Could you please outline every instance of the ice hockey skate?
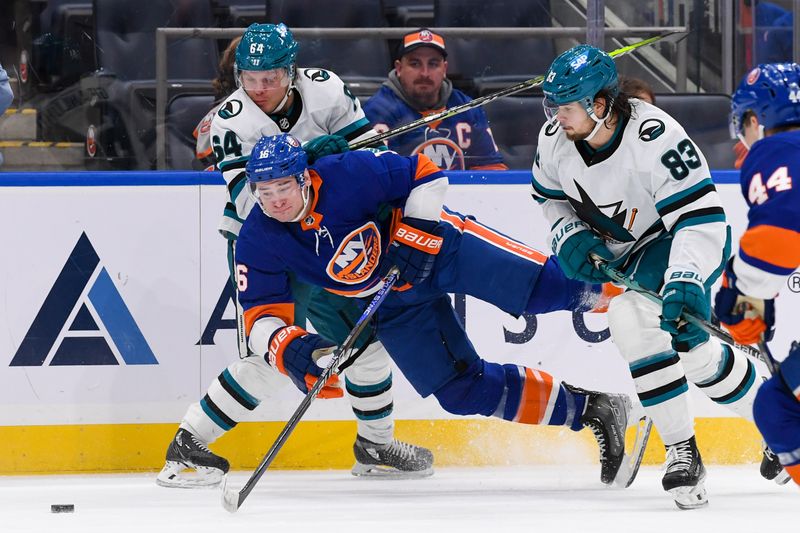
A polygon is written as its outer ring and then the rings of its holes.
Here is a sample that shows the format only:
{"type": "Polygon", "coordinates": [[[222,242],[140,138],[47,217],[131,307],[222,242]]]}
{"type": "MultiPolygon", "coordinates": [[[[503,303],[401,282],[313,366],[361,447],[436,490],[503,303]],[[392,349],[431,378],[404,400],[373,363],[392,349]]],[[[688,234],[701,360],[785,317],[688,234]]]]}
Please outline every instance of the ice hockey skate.
{"type": "Polygon", "coordinates": [[[634,410],[633,405],[629,397],[623,394],[610,394],[583,390],[569,385],[571,390],[588,394],[588,404],[580,421],[591,430],[598,443],[600,452],[601,480],[604,484],[628,487],[634,481],[639,469],[652,426],[652,421],[643,413],[643,409],[634,410]],[[630,449],[626,450],[625,436],[627,428],[635,425],[636,432],[634,441],[630,449]]]}
{"type": "Polygon", "coordinates": [[[354,445],[354,453],[356,461],[351,473],[356,476],[409,479],[427,477],[433,475],[433,455],[430,450],[394,439],[388,444],[377,444],[358,436],[354,445]]]}
{"type": "Polygon", "coordinates": [[[707,493],[704,484],[706,473],[694,436],[689,439],[666,447],[667,454],[666,463],[666,472],[662,479],[662,487],[671,494],[679,508],[685,510],[699,508],[708,505],[707,493]]]}
{"type": "Polygon", "coordinates": [[[159,486],[183,488],[213,487],[218,486],[230,468],[227,460],[211,452],[203,442],[190,432],[180,427],[166,452],[166,463],[157,477],[156,482],[159,486]],[[194,473],[187,472],[187,469],[193,469],[194,473]]]}
{"type": "Polygon", "coordinates": [[[785,485],[791,478],[780,463],[776,454],[764,443],[762,443],[763,447],[762,452],[762,459],[760,467],[760,473],[765,479],[773,481],[779,485],[785,485]]]}

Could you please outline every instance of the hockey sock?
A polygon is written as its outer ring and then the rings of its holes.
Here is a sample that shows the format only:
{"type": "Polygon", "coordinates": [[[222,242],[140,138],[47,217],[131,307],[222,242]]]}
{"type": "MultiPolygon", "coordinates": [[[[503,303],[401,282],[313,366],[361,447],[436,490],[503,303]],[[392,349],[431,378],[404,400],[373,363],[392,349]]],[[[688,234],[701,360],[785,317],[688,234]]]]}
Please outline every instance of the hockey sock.
{"type": "Polygon", "coordinates": [[[392,376],[389,356],[381,344],[376,342],[370,345],[345,372],[345,382],[347,394],[358,423],[358,435],[372,442],[380,444],[386,444],[392,441],[394,429],[393,409],[392,376]]]}
{"type": "Polygon", "coordinates": [[[743,353],[734,350],[712,338],[687,354],[680,354],[688,378],[697,385],[700,390],[716,403],[726,406],[740,416],[753,422],[753,405],[758,387],[762,382],[754,365],[743,353]]]}
{"type": "Polygon", "coordinates": [[[586,394],[569,391],[560,381],[554,380],[552,376],[544,371],[506,363],[503,367],[505,378],[505,388],[502,398],[493,415],[510,421],[528,424],[567,425],[573,430],[578,431],[584,426],[580,421],[586,405],[586,394]]]}

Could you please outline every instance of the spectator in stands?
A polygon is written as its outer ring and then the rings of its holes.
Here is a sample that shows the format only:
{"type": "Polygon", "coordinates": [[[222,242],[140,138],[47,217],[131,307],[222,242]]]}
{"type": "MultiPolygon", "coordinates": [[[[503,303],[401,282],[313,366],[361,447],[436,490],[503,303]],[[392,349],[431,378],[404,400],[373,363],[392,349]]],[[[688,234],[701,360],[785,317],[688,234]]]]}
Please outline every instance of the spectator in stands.
{"type": "Polygon", "coordinates": [[[196,140],[196,157],[207,169],[213,169],[216,163],[210,137],[211,122],[219,107],[228,96],[237,89],[233,68],[235,60],[235,51],[242,37],[237,37],[231,41],[221,57],[218,67],[218,75],[212,82],[214,93],[214,105],[198,124],[193,133],[196,140]]]}
{"type": "Polygon", "coordinates": [[[650,84],[640,78],[625,76],[620,76],[619,81],[619,90],[630,96],[646,102],[655,105],[656,101],[656,97],[650,84]]]}
{"type": "MultiPolygon", "coordinates": [[[[11,104],[13,100],[13,93],[9,83],[9,78],[6,72],[0,64],[0,115],[2,115],[11,104]]],[[[0,166],[2,165],[3,161],[2,153],[0,153],[0,166]]]]}
{"type": "MultiPolygon", "coordinates": [[[[377,131],[384,131],[411,122],[420,118],[471,101],[469,97],[453,87],[447,76],[447,53],[443,37],[425,28],[404,35],[393,68],[380,89],[364,104],[364,112],[377,131]]],[[[388,148],[404,155],[424,153],[442,169],[456,169],[507,170],[492,136],[485,112],[481,107],[477,107],[453,117],[434,122],[388,140],[388,148]]]]}
{"type": "MultiPolygon", "coordinates": [[[[755,22],[754,27],[756,63],[769,63],[791,61],[793,53],[792,40],[793,17],[792,12],[773,2],[744,0],[745,9],[752,10],[752,6],[755,2],[755,22]]],[[[751,10],[750,19],[751,21],[753,16],[751,10]]]]}

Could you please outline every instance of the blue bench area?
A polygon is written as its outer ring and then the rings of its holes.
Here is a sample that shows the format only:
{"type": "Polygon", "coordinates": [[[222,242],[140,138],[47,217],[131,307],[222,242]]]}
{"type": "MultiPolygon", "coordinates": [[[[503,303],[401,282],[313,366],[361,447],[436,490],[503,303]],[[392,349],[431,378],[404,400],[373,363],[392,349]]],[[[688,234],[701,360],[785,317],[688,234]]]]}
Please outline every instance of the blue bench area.
{"type": "MultiPolygon", "coordinates": [[[[0,187],[59,187],[82,186],[179,186],[224,185],[224,180],[219,172],[175,171],[124,171],[88,172],[40,172],[3,173],[0,177],[0,187]]],[[[531,175],[529,171],[447,171],[450,184],[457,185],[522,185],[530,183],[531,175]]],[[[712,180],[718,184],[739,183],[739,171],[731,170],[712,171],[712,180]]]]}

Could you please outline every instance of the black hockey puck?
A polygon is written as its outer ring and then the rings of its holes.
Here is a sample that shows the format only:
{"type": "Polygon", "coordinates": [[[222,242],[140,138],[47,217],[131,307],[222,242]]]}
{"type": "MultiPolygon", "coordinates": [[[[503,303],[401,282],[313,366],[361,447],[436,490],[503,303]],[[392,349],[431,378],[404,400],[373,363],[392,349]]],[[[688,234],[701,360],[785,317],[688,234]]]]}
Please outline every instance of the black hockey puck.
{"type": "Polygon", "coordinates": [[[74,504],[51,504],[51,513],[70,513],[74,512],[75,508],[74,504]]]}

